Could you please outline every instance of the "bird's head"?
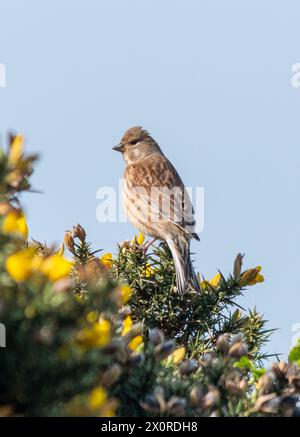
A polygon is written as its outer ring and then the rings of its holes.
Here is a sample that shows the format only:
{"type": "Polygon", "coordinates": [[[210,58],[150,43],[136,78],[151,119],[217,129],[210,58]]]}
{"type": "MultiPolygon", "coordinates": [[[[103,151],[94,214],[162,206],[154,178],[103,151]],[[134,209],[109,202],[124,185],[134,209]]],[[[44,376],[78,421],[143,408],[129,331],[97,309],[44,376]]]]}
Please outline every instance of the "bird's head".
{"type": "Polygon", "coordinates": [[[127,164],[132,164],[130,163],[136,162],[154,153],[160,152],[160,149],[158,145],[145,129],[141,127],[132,127],[126,131],[122,138],[120,142],[117,146],[113,147],[113,149],[122,153],[127,164]]]}

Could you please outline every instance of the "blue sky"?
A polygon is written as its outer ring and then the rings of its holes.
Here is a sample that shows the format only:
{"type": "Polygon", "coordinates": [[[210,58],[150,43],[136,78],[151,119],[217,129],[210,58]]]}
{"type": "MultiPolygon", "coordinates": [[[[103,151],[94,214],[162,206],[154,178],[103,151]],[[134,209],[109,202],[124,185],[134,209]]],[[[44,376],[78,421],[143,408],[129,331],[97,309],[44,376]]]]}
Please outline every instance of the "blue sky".
{"type": "Polygon", "coordinates": [[[300,322],[299,303],[299,199],[300,133],[299,126],[300,90],[291,86],[292,65],[300,61],[299,1],[184,0],[122,0],[6,1],[0,0],[0,63],[5,64],[7,87],[0,89],[0,132],[3,139],[8,129],[23,132],[27,138],[28,150],[41,152],[41,160],[33,177],[33,185],[44,193],[23,195],[32,237],[37,239],[60,242],[66,229],[79,222],[85,227],[94,247],[114,252],[117,242],[132,237],[136,231],[129,223],[101,224],[96,221],[96,191],[101,186],[117,187],[123,170],[122,158],[111,150],[128,127],[141,124],[153,135],[177,169],[188,187],[203,186],[205,190],[205,223],[200,242],[193,245],[197,267],[205,277],[213,276],[218,268],[225,273],[231,270],[235,254],[245,252],[245,266],[262,265],[266,283],[248,289],[242,304],[247,307],[256,306],[270,321],[268,326],[278,328],[268,347],[269,352],[288,352],[293,335],[293,325],[300,322]]]}

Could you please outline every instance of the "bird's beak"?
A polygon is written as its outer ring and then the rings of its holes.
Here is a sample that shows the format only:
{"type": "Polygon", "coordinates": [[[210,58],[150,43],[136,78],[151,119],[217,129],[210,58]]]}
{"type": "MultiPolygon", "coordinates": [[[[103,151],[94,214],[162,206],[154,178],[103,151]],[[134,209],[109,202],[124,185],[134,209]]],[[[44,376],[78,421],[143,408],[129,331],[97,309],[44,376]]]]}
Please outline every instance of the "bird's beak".
{"type": "Polygon", "coordinates": [[[123,146],[121,143],[113,147],[113,150],[120,152],[124,151],[123,150],[123,146]]]}

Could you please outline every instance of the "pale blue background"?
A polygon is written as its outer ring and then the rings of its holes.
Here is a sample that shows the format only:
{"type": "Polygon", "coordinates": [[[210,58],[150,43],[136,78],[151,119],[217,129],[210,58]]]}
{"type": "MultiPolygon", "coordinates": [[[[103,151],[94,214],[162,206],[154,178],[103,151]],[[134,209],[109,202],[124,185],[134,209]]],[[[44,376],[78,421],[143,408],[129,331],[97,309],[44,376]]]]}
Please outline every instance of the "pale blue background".
{"type": "Polygon", "coordinates": [[[24,196],[31,234],[37,239],[60,242],[66,229],[79,221],[87,230],[94,247],[114,252],[116,242],[135,235],[130,224],[98,224],[95,217],[97,188],[102,185],[117,186],[123,169],[122,157],[111,150],[127,127],[142,124],[157,139],[188,185],[205,187],[205,225],[200,244],[195,243],[193,249],[197,252],[196,265],[206,277],[212,276],[218,267],[225,273],[231,270],[234,257],[238,251],[246,252],[246,266],[262,265],[266,283],[249,289],[242,302],[246,307],[255,305],[270,320],[269,327],[278,327],[267,350],[287,353],[292,337],[292,324],[300,322],[299,299],[299,228],[300,216],[299,199],[300,133],[299,124],[300,90],[291,86],[291,65],[300,61],[300,1],[253,0],[249,1],[151,0],[69,0],[33,1],[0,0],[0,62],[5,63],[7,71],[7,89],[0,88],[0,131],[3,139],[8,128],[26,133],[29,151],[40,151],[42,159],[33,178],[34,186],[45,193],[24,196]]]}

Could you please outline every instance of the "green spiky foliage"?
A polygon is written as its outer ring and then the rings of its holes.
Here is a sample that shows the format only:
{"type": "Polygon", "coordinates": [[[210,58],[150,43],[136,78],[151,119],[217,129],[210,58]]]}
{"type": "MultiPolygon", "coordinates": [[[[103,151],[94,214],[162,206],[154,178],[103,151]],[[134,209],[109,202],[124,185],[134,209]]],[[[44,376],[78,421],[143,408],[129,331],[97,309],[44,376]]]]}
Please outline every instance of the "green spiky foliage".
{"type": "Polygon", "coordinates": [[[261,347],[266,343],[271,331],[265,328],[266,322],[256,310],[246,311],[237,303],[237,298],[243,294],[243,287],[240,282],[240,273],[236,276],[230,274],[226,279],[220,272],[220,279],[216,287],[212,285],[207,281],[203,281],[202,293],[196,293],[192,290],[182,296],[177,291],[175,285],[175,272],[171,254],[166,244],[161,244],[150,254],[145,254],[143,248],[136,245],[126,248],[120,248],[114,270],[116,277],[121,277],[131,285],[133,293],[130,303],[131,310],[134,318],[143,322],[146,329],[153,328],[160,328],[168,338],[175,339],[178,345],[184,345],[187,349],[191,358],[197,357],[214,350],[217,338],[223,334],[235,335],[242,332],[249,349],[249,355],[252,359],[261,360],[266,357],[261,347]]]}
{"type": "Polygon", "coordinates": [[[265,358],[264,346],[271,332],[262,316],[255,309],[246,311],[240,306],[240,298],[247,288],[263,280],[258,267],[242,271],[243,256],[239,254],[234,263],[233,273],[226,276],[220,273],[214,280],[201,282],[201,292],[197,294],[191,290],[182,297],[176,291],[174,265],[168,249],[163,243],[146,254],[142,243],[125,241],[118,246],[117,256],[111,266],[103,262],[87,240],[85,230],[78,224],[65,234],[64,244],[72,256],[72,267],[63,255],[63,245],[59,249],[34,241],[28,241],[26,225],[17,194],[30,188],[29,177],[35,157],[26,157],[22,147],[22,137],[11,136],[8,151],[0,150],[0,321],[6,332],[6,347],[0,348],[0,416],[24,415],[29,416],[51,415],[92,416],[201,416],[300,416],[298,404],[300,390],[300,345],[296,345],[290,353],[288,363],[275,361],[267,371],[262,365],[265,358]]]}

